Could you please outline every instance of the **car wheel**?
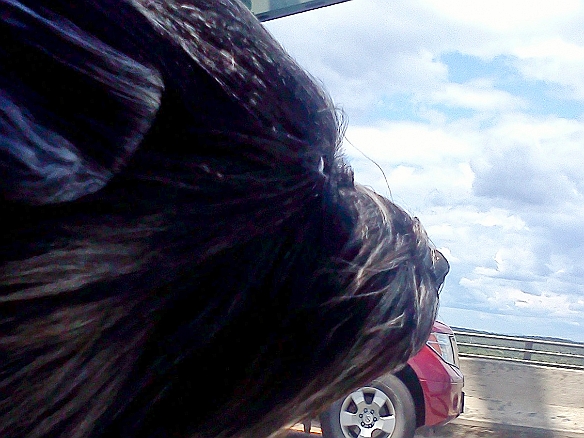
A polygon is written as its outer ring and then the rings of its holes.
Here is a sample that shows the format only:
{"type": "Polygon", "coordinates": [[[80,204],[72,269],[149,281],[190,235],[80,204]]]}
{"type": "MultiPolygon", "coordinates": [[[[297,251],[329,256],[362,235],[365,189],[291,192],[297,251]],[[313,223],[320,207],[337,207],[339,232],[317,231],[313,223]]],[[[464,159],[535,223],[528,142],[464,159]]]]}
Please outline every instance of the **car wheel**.
{"type": "Polygon", "coordinates": [[[414,438],[416,422],[414,401],[407,387],[396,377],[392,375],[386,375],[370,384],[355,391],[332,405],[330,409],[321,415],[321,426],[324,438],[414,438]]]}

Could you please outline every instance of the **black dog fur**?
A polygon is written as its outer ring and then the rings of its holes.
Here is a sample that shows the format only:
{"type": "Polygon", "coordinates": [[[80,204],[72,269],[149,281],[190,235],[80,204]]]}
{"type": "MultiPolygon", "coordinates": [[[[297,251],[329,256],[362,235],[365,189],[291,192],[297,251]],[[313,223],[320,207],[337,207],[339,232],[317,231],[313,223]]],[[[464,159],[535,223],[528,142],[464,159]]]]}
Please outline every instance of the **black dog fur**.
{"type": "Polygon", "coordinates": [[[342,124],[328,96],[280,47],[246,8],[235,0],[50,0],[0,0],[0,203],[3,219],[0,253],[0,437],[168,437],[262,437],[319,412],[342,394],[405,362],[426,340],[436,313],[438,291],[449,265],[432,247],[418,221],[386,199],[354,183],[352,173],[341,157],[342,124]]]}

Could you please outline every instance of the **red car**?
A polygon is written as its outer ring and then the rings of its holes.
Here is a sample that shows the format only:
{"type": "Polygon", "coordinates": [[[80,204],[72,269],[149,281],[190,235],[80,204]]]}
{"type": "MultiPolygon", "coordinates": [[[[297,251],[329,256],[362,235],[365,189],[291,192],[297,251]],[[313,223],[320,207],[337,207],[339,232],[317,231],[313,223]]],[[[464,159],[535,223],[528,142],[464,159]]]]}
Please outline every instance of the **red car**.
{"type": "Polygon", "coordinates": [[[321,416],[321,428],[324,438],[412,438],[417,427],[441,425],[455,418],[462,412],[464,403],[463,376],[459,368],[457,344],[452,330],[445,324],[436,322],[427,343],[418,354],[408,361],[407,365],[397,373],[385,375],[334,403],[329,410],[321,416]]]}

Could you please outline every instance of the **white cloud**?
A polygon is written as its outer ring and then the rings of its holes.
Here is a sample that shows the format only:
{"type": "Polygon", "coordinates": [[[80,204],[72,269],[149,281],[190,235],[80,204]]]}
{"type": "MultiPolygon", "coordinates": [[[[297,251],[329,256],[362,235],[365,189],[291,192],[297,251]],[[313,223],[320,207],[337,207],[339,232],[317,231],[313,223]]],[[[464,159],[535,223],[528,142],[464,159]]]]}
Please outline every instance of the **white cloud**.
{"type": "Polygon", "coordinates": [[[584,161],[584,150],[582,146],[584,138],[584,121],[555,118],[539,118],[516,115],[502,117],[491,129],[483,130],[482,153],[473,157],[471,164],[475,177],[473,189],[477,195],[504,200],[544,206],[549,205],[561,205],[567,202],[583,202],[584,175],[581,171],[581,165],[584,161]]]}
{"type": "Polygon", "coordinates": [[[556,20],[560,20],[581,10],[581,3],[577,0],[562,0],[551,2],[547,0],[475,0],[471,2],[463,0],[427,0],[422,2],[442,16],[465,25],[474,26],[498,33],[509,32],[515,32],[527,29],[539,29],[556,20]]]}
{"type": "Polygon", "coordinates": [[[463,138],[459,138],[443,129],[418,123],[406,123],[396,122],[367,127],[348,127],[347,136],[351,143],[345,143],[345,151],[355,170],[356,179],[362,183],[371,186],[381,193],[388,195],[387,184],[391,190],[391,197],[413,214],[420,214],[429,206],[445,205],[454,201],[467,199],[471,193],[474,176],[467,158],[472,154],[471,145],[463,138]],[[385,174],[386,180],[377,166],[381,167],[385,174]]]}
{"type": "Polygon", "coordinates": [[[584,47],[573,43],[570,43],[558,38],[555,38],[537,42],[528,46],[521,46],[516,48],[514,53],[522,59],[536,59],[541,58],[554,59],[571,62],[580,62],[584,61],[584,47]]]}
{"type": "Polygon", "coordinates": [[[566,88],[562,95],[566,98],[577,99],[584,99],[584,83],[582,79],[584,75],[584,45],[574,43],[557,38],[551,38],[546,40],[536,42],[515,48],[512,52],[519,58],[515,65],[525,77],[559,85],[566,88]]]}
{"type": "MultiPolygon", "coordinates": [[[[350,142],[375,161],[395,164],[402,163],[414,163],[419,166],[429,162],[434,163],[441,163],[453,160],[458,160],[468,157],[471,152],[471,147],[466,140],[439,127],[435,127],[420,123],[402,122],[387,122],[371,126],[349,126],[346,135],[350,142]]],[[[347,144],[346,153],[351,157],[359,157],[360,153],[347,144]]]]}
{"type": "Polygon", "coordinates": [[[476,307],[497,313],[501,312],[510,314],[549,317],[559,316],[563,318],[571,316],[582,318],[582,307],[581,300],[575,296],[546,291],[542,293],[529,293],[517,287],[511,286],[505,283],[494,284],[490,282],[486,282],[479,278],[472,279],[468,278],[462,278],[461,283],[473,291],[475,298],[478,302],[476,307]]]}
{"type": "Polygon", "coordinates": [[[516,231],[528,229],[525,222],[517,215],[511,214],[507,211],[501,209],[493,208],[488,212],[482,213],[475,223],[479,224],[486,227],[500,227],[506,231],[516,231]]]}
{"type": "Polygon", "coordinates": [[[413,89],[418,93],[424,93],[436,89],[447,80],[447,68],[436,56],[442,43],[440,39],[432,37],[432,27],[440,28],[443,23],[435,21],[432,12],[408,2],[391,2],[367,0],[355,0],[350,2],[266,23],[268,28],[300,64],[308,68],[315,77],[322,81],[333,95],[336,103],[342,107],[355,119],[362,116],[384,96],[391,96],[397,93],[410,93],[413,89]]]}
{"type": "Polygon", "coordinates": [[[442,54],[456,51],[489,60],[502,55],[514,58],[517,69],[528,78],[546,81],[566,89],[561,91],[566,97],[584,99],[582,51],[584,47],[581,25],[584,20],[584,3],[577,1],[560,1],[556,2],[523,0],[513,1],[448,1],[436,0],[416,2],[407,1],[353,0],[346,3],[267,23],[269,28],[301,64],[309,68],[313,75],[324,82],[333,95],[336,103],[345,109],[353,120],[362,120],[377,103],[398,93],[413,94],[419,99],[432,101],[431,96],[448,104],[482,110],[500,104],[505,108],[523,106],[523,102],[500,91],[474,85],[465,90],[448,83],[448,68],[439,60],[442,54]]]}
{"type": "Polygon", "coordinates": [[[433,102],[440,103],[453,107],[461,107],[486,112],[502,112],[519,109],[527,104],[520,98],[514,96],[507,92],[494,89],[492,84],[484,81],[474,81],[474,82],[463,84],[450,83],[445,85],[440,89],[435,91],[430,94],[430,98],[433,102]]]}
{"type": "Polygon", "coordinates": [[[536,279],[541,272],[540,265],[540,260],[530,247],[530,242],[526,239],[513,247],[502,248],[498,250],[494,257],[497,267],[496,272],[499,277],[511,279],[536,279]]]}

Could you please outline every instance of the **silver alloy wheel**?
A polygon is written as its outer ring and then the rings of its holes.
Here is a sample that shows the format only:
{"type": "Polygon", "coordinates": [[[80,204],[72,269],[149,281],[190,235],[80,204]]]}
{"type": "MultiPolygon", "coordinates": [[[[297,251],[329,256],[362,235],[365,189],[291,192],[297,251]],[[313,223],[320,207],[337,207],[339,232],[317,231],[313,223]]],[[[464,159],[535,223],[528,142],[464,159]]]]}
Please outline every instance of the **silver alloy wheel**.
{"type": "Polygon", "coordinates": [[[386,394],[377,388],[371,387],[363,387],[349,395],[343,400],[340,411],[340,422],[341,430],[345,438],[388,438],[392,436],[396,426],[395,408],[392,402],[386,394]]]}

